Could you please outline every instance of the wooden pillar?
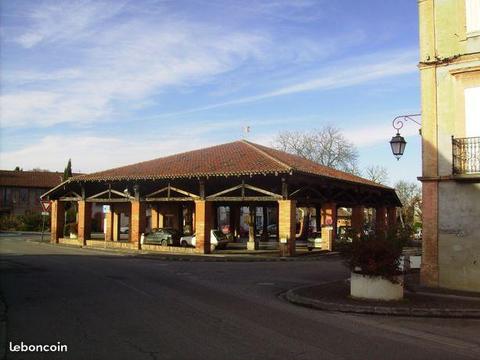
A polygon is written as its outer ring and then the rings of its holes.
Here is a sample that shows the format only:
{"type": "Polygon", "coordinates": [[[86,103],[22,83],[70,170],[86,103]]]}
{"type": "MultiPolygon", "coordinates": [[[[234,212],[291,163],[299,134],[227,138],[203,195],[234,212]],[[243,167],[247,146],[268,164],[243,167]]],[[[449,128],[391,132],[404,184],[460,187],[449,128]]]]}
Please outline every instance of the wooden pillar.
{"type": "Polygon", "coordinates": [[[250,206],[249,209],[249,236],[247,244],[247,250],[258,250],[259,246],[258,242],[255,237],[256,223],[256,207],[254,206],[250,206]]]}
{"type": "Polygon", "coordinates": [[[240,233],[240,207],[237,205],[232,205],[228,208],[230,208],[230,229],[232,233],[235,240],[239,237],[240,233]]]}
{"type": "Polygon", "coordinates": [[[263,237],[263,241],[267,241],[269,240],[268,227],[268,208],[265,206],[262,207],[263,213],[263,224],[262,222],[263,227],[263,231],[262,233],[263,237]]]}
{"type": "Polygon", "coordinates": [[[210,234],[212,223],[213,209],[212,202],[203,200],[195,200],[195,227],[196,249],[200,252],[206,254],[211,253],[210,242],[210,234]]]}
{"type": "Polygon", "coordinates": [[[354,233],[357,237],[361,235],[363,231],[364,221],[364,206],[357,205],[359,206],[356,206],[352,207],[351,224],[352,229],[354,233]]]}
{"type": "Polygon", "coordinates": [[[387,210],[387,216],[388,228],[392,228],[396,226],[397,218],[397,211],[396,207],[388,207],[387,210]]]}
{"type": "Polygon", "coordinates": [[[105,226],[104,233],[105,237],[105,241],[112,241],[113,239],[113,232],[114,234],[113,225],[114,227],[113,214],[114,214],[113,205],[110,205],[110,209],[109,211],[105,213],[105,223],[104,221],[105,226]]]}
{"type": "Polygon", "coordinates": [[[322,205],[322,226],[331,226],[332,228],[332,235],[334,241],[336,239],[337,231],[337,204],[332,202],[330,203],[326,203],[322,205]]]}
{"type": "Polygon", "coordinates": [[[375,218],[376,224],[375,230],[376,228],[376,236],[379,237],[383,237],[385,236],[386,228],[386,207],[382,206],[378,207],[376,207],[376,214],[375,218]]]}
{"type": "Polygon", "coordinates": [[[54,199],[51,203],[51,243],[57,244],[59,239],[63,237],[65,221],[65,212],[64,203],[54,199]]]}
{"type": "Polygon", "coordinates": [[[184,226],[183,205],[179,204],[178,207],[177,211],[178,219],[178,227],[179,235],[182,236],[183,236],[184,226]]]}
{"type": "Polygon", "coordinates": [[[236,235],[235,232],[235,217],[236,219],[235,212],[235,207],[231,205],[229,205],[229,215],[230,213],[229,220],[229,227],[230,231],[233,236],[234,239],[236,235]]]}
{"type": "Polygon", "coordinates": [[[139,250],[141,247],[140,241],[141,235],[145,230],[146,222],[145,203],[143,203],[139,199],[131,201],[130,226],[129,232],[130,236],[130,240],[139,250]]]}
{"type": "Polygon", "coordinates": [[[321,224],[322,226],[321,217],[321,206],[317,205],[315,206],[316,226],[316,231],[319,232],[321,231],[321,224]]]}
{"type": "Polygon", "coordinates": [[[214,220],[213,221],[212,225],[213,229],[218,229],[218,219],[219,207],[215,205],[212,205],[213,209],[214,216],[212,220],[214,220]]]}
{"type": "Polygon", "coordinates": [[[281,256],[295,256],[295,246],[296,224],[296,200],[278,200],[279,212],[279,222],[278,226],[280,239],[279,246],[281,256]]]}
{"type": "Polygon", "coordinates": [[[84,200],[80,200],[78,203],[78,240],[81,245],[84,246],[88,243],[85,242],[90,238],[91,232],[91,224],[92,220],[91,217],[91,213],[92,203],[88,202],[84,200]]]}
{"type": "Polygon", "coordinates": [[[152,205],[151,210],[151,228],[154,229],[159,228],[159,213],[157,205],[152,205]]]}

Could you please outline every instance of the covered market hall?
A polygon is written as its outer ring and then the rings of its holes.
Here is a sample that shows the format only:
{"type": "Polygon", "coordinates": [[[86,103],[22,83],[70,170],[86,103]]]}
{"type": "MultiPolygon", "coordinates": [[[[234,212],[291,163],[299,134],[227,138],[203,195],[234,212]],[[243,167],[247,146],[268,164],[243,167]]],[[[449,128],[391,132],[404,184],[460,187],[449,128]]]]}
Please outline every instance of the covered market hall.
{"type": "MultiPolygon", "coordinates": [[[[358,233],[364,230],[366,209],[372,209],[374,229],[382,231],[396,222],[396,209],[401,203],[393,189],[354,175],[324,166],[301,157],[243,140],[182,153],[90,174],[74,176],[46,193],[41,198],[51,200],[51,243],[73,243],[83,246],[102,241],[109,246],[152,250],[166,246],[143,244],[141,234],[156,228],[173,228],[182,235],[196,235],[196,244],[189,252],[206,254],[214,250],[210,242],[211,229],[217,229],[228,235],[233,243],[244,243],[247,250],[257,251],[261,243],[272,243],[282,256],[295,256],[296,240],[306,238],[312,231],[321,234],[322,248],[331,250],[337,235],[337,209],[349,208],[349,225],[358,233]],[[104,208],[103,240],[92,239],[92,206],[104,208]],[[65,237],[65,211],[72,206],[76,209],[76,239],[65,237]],[[128,238],[121,239],[121,222],[127,220],[128,238]]],[[[167,246],[172,251],[180,251],[181,247],[167,246]]]]}

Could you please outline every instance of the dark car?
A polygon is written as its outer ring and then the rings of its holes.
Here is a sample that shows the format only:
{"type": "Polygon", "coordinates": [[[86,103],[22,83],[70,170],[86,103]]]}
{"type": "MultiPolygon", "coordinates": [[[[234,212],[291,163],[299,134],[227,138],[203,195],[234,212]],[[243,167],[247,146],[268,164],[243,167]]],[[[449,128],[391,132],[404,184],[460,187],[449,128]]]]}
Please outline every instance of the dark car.
{"type": "Polygon", "coordinates": [[[150,233],[142,234],[142,243],[149,244],[159,244],[163,246],[174,245],[179,245],[179,235],[177,231],[173,229],[167,228],[159,228],[157,229],[152,229],[150,233]]]}

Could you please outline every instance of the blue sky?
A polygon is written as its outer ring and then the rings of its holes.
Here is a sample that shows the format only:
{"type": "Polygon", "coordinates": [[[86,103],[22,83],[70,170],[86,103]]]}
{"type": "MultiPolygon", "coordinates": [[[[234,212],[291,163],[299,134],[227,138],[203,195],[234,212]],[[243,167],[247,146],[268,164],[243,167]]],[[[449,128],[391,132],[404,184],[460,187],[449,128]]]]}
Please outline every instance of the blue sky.
{"type": "Polygon", "coordinates": [[[330,123],[339,127],[359,149],[361,166],[382,165],[388,168],[391,183],[401,179],[414,181],[421,171],[420,138],[415,124],[407,124],[403,132],[408,142],[406,153],[398,163],[391,154],[388,143],[394,132],[390,122],[397,115],[420,112],[418,61],[418,16],[416,0],[305,0],[227,1],[223,0],[129,1],[18,1],[1,1],[1,145],[0,168],[8,169],[20,166],[26,170],[37,167],[61,171],[70,157],[75,171],[89,172],[243,138],[243,126],[250,126],[249,140],[269,146],[278,132],[288,130],[311,130],[330,123]]]}

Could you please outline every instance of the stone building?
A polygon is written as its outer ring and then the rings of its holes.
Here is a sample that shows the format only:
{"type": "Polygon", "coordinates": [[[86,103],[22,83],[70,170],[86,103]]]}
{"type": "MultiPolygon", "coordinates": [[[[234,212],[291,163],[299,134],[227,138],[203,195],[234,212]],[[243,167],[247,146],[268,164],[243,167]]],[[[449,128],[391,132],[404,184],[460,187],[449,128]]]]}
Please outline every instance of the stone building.
{"type": "Polygon", "coordinates": [[[64,203],[73,201],[78,203],[78,244],[84,246],[94,242],[91,238],[91,205],[109,205],[110,211],[106,215],[105,246],[142,248],[141,237],[149,222],[151,228],[167,227],[176,229],[183,234],[196,233],[196,252],[209,253],[210,229],[228,227],[234,237],[240,236],[245,223],[249,225],[247,248],[251,250],[258,249],[259,237],[274,233],[281,255],[291,255],[295,254],[295,241],[307,228],[305,219],[315,217],[317,230],[322,228],[330,248],[336,232],[337,207],[349,207],[352,213],[352,227],[358,231],[362,231],[365,208],[375,208],[377,229],[382,230],[396,221],[396,207],[402,205],[393,189],[353,175],[326,167],[300,157],[243,140],[170,156],[91,174],[76,176],[61,184],[45,194],[52,202],[52,243],[63,242],[64,203]],[[121,216],[129,218],[129,241],[120,245],[119,227],[121,216]],[[302,209],[302,218],[297,226],[297,209],[302,209]],[[261,222],[262,232],[257,234],[255,222],[261,222]]]}
{"type": "Polygon", "coordinates": [[[423,252],[421,278],[424,285],[474,291],[480,291],[480,67],[480,0],[419,0],[420,40],[420,62],[422,114],[422,156],[423,166],[421,179],[423,186],[423,252]]]}

